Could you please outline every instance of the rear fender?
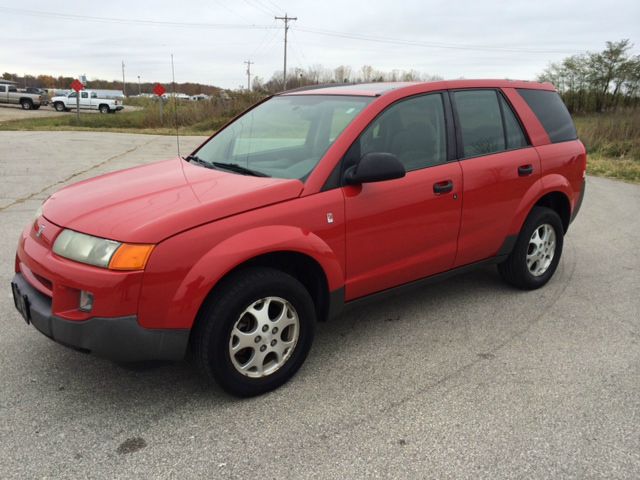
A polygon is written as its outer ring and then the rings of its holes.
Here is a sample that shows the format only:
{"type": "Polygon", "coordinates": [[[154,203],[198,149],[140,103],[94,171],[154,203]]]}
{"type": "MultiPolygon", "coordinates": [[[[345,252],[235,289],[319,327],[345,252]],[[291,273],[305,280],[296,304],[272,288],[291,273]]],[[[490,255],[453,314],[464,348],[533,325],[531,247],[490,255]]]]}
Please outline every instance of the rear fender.
{"type": "Polygon", "coordinates": [[[510,235],[517,235],[534,205],[543,197],[549,193],[556,192],[564,193],[573,209],[574,192],[567,178],[558,174],[550,174],[541,178],[530,187],[523,197],[518,207],[512,223],[509,230],[510,235]]]}

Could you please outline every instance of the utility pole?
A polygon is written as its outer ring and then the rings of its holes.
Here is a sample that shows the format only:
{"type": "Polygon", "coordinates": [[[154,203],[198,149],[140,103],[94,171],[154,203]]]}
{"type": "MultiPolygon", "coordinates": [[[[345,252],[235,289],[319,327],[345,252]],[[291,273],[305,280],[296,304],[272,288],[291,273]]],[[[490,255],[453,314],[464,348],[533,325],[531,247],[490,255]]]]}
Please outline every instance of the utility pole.
{"type": "Polygon", "coordinates": [[[123,60],[122,62],[122,69],[123,87],[123,93],[126,98],[126,91],[125,72],[125,65],[123,60]]]}
{"type": "Polygon", "coordinates": [[[243,63],[247,65],[246,75],[247,73],[247,89],[250,93],[251,89],[251,85],[250,81],[251,77],[251,65],[256,63],[249,60],[248,60],[243,63]]]}
{"type": "Polygon", "coordinates": [[[140,75],[137,76],[139,88],[139,95],[138,93],[139,97],[141,94],[141,90],[140,75]]]}
{"type": "Polygon", "coordinates": [[[283,80],[283,90],[286,90],[287,80],[287,37],[289,26],[289,21],[296,21],[298,17],[290,17],[285,13],[285,17],[280,17],[276,16],[275,19],[284,21],[284,57],[283,80]]]}

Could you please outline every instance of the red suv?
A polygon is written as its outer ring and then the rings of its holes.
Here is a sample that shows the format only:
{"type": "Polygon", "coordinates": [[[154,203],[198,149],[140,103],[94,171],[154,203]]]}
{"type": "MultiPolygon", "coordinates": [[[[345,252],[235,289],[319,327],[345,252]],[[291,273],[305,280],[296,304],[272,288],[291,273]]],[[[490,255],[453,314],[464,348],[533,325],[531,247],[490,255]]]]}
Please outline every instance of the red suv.
{"type": "Polygon", "coordinates": [[[551,84],[495,80],[462,80],[425,83],[380,83],[297,90],[270,97],[229,123],[189,155],[97,177],[62,189],[45,201],[34,222],[25,229],[19,242],[12,285],[16,307],[39,331],[61,344],[119,361],[184,358],[188,351],[203,371],[233,395],[255,395],[277,387],[294,375],[311,349],[315,323],[337,316],[344,305],[375,294],[456,273],[479,264],[496,263],[504,280],[522,289],[540,288],[551,278],[559,262],[565,233],[582,204],[587,156],[567,110],[551,84]]]}

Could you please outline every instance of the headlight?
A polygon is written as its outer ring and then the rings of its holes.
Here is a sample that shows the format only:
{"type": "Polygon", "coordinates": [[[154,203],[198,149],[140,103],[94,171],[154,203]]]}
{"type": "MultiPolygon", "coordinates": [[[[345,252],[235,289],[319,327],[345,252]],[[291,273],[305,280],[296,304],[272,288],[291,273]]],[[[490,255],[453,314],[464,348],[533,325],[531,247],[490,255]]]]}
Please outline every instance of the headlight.
{"type": "Polygon", "coordinates": [[[54,243],[53,250],[59,256],[83,263],[115,270],[143,270],[154,246],[137,244],[126,244],[65,229],[59,234],[54,243]]]}

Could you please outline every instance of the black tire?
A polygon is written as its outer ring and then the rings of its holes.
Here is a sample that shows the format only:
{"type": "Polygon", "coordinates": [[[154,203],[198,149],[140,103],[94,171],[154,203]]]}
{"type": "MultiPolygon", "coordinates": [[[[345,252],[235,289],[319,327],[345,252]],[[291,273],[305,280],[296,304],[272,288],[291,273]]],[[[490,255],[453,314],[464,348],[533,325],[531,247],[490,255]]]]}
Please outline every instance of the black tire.
{"type": "Polygon", "coordinates": [[[24,99],[20,101],[23,110],[29,110],[33,109],[33,104],[32,100],[28,99],[24,99]]]}
{"type": "MultiPolygon", "coordinates": [[[[305,360],[312,344],[315,328],[316,318],[313,300],[306,289],[297,279],[283,272],[269,268],[256,267],[237,272],[222,281],[214,290],[205,302],[198,316],[191,338],[191,346],[193,359],[201,371],[210,379],[215,381],[230,394],[242,397],[255,396],[277,388],[292,378],[305,360]],[[243,312],[255,302],[266,297],[279,297],[287,301],[297,313],[299,330],[297,341],[290,355],[279,368],[272,373],[260,378],[252,378],[239,372],[234,365],[229,351],[233,328],[243,312]]],[[[257,347],[253,351],[254,356],[258,352],[257,347]]]]}
{"type": "Polygon", "coordinates": [[[507,283],[524,290],[532,290],[544,286],[552,277],[558,265],[562,253],[564,230],[561,219],[555,211],[545,207],[534,207],[525,222],[520,232],[514,249],[504,262],[498,265],[498,270],[501,276],[507,283]],[[555,249],[553,249],[553,257],[550,264],[544,272],[537,276],[532,273],[527,265],[527,256],[530,246],[530,241],[535,231],[543,227],[545,225],[551,225],[555,234],[555,249]]]}
{"type": "Polygon", "coordinates": [[[58,112],[62,112],[66,111],[66,109],[65,105],[61,102],[55,102],[54,107],[54,109],[58,112]]]}
{"type": "Polygon", "coordinates": [[[110,112],[109,106],[105,104],[101,104],[99,107],[99,109],[100,113],[105,114],[110,112]]]}

